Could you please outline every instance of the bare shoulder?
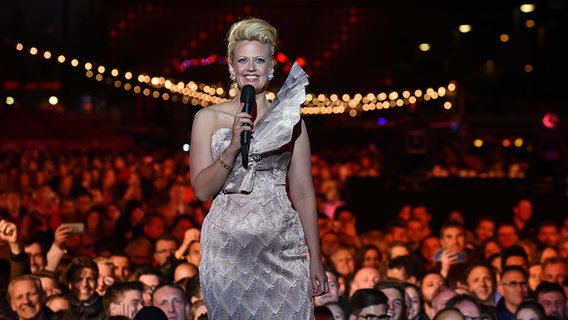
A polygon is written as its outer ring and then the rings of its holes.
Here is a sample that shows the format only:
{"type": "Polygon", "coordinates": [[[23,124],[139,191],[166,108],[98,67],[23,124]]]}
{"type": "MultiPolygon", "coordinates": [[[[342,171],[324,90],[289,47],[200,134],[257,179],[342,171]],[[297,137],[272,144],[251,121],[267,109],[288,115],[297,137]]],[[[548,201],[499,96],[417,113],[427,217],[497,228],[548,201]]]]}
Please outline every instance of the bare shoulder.
{"type": "Polygon", "coordinates": [[[215,131],[220,128],[230,126],[233,120],[234,116],[232,112],[232,101],[229,101],[203,108],[197,112],[193,121],[199,124],[208,123],[211,128],[215,131]]]}

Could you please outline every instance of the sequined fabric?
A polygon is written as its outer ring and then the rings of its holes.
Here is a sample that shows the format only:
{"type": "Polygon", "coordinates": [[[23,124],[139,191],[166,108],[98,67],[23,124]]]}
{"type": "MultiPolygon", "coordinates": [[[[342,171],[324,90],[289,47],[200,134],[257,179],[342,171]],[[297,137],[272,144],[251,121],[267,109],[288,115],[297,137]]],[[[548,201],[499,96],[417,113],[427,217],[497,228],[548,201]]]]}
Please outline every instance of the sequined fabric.
{"type": "MultiPolygon", "coordinates": [[[[272,106],[255,125],[250,147],[248,170],[244,169],[239,156],[223,189],[215,198],[202,227],[201,240],[202,259],[200,265],[201,288],[210,319],[313,319],[312,288],[309,277],[309,266],[303,231],[298,214],[292,207],[286,192],[286,174],[291,158],[293,130],[300,120],[299,108],[304,101],[307,76],[301,68],[295,64],[272,106]]],[[[230,142],[231,128],[221,128],[212,138],[213,157],[217,158],[230,142]]]]}

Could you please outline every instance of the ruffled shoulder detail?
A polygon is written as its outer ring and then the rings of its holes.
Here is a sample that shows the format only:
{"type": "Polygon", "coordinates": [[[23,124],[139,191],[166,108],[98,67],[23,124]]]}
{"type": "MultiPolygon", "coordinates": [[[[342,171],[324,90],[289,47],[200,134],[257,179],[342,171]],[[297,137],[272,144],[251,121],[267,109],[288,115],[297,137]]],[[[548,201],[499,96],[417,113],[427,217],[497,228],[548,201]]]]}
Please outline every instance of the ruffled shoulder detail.
{"type": "Polygon", "coordinates": [[[246,169],[243,167],[241,158],[237,157],[234,168],[228,178],[223,189],[227,193],[237,193],[241,192],[248,193],[252,192],[258,162],[262,157],[262,155],[279,149],[290,142],[293,136],[294,127],[300,120],[300,109],[306,98],[305,87],[309,84],[308,80],[308,76],[302,68],[295,62],[286,80],[273,103],[263,116],[255,125],[253,136],[250,144],[249,159],[249,165],[246,169]]]}

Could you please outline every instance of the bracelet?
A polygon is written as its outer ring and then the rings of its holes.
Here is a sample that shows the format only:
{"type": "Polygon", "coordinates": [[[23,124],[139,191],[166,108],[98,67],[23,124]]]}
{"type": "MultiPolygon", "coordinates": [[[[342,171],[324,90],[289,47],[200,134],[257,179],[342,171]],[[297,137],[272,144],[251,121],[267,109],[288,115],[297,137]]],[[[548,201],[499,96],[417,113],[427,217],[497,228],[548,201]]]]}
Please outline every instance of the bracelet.
{"type": "Polygon", "coordinates": [[[230,171],[233,169],[234,165],[228,165],[228,164],[224,162],[223,158],[223,154],[221,153],[219,157],[219,161],[222,167],[230,171]]]}

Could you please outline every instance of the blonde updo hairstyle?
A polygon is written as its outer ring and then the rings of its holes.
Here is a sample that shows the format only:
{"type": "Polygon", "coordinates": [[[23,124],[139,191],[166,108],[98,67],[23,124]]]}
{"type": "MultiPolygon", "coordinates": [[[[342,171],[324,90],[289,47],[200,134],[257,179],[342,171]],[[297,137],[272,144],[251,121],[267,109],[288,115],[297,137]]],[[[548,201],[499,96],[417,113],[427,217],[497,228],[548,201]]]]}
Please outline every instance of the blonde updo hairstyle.
{"type": "Polygon", "coordinates": [[[277,41],[278,35],[277,31],[274,27],[264,20],[256,18],[250,18],[239,21],[233,24],[227,34],[227,63],[233,64],[234,52],[237,43],[243,40],[254,41],[258,41],[263,44],[266,49],[269,56],[273,57],[277,49],[277,41]]]}

